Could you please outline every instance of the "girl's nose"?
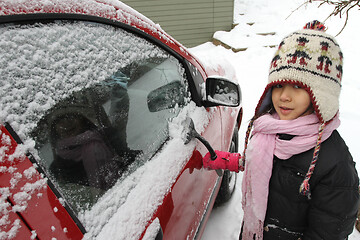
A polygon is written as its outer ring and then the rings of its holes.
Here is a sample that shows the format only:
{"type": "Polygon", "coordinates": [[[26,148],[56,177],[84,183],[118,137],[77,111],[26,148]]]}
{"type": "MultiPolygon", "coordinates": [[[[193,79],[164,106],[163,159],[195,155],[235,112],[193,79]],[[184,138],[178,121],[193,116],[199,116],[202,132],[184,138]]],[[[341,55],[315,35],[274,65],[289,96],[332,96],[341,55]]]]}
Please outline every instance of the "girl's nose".
{"type": "Polygon", "coordinates": [[[281,90],[280,99],[280,100],[285,102],[287,101],[291,101],[291,94],[292,86],[287,84],[283,86],[281,90]]]}

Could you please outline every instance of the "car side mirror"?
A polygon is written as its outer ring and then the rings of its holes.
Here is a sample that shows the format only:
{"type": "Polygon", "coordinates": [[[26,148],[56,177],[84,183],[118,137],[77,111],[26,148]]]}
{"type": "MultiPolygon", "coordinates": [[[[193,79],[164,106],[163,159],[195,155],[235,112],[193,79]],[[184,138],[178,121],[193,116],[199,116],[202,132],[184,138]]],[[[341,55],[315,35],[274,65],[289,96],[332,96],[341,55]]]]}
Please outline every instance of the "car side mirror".
{"type": "Polygon", "coordinates": [[[173,81],[150,92],[147,97],[147,102],[148,108],[150,112],[156,112],[167,109],[174,108],[177,103],[180,107],[181,106],[185,104],[185,96],[186,96],[184,87],[181,83],[180,81],[173,81]]]}
{"type": "Polygon", "coordinates": [[[214,77],[210,77],[206,79],[205,86],[206,91],[205,98],[203,102],[205,107],[220,106],[218,105],[233,107],[238,107],[241,103],[241,90],[239,84],[222,77],[216,76],[214,77]]]}

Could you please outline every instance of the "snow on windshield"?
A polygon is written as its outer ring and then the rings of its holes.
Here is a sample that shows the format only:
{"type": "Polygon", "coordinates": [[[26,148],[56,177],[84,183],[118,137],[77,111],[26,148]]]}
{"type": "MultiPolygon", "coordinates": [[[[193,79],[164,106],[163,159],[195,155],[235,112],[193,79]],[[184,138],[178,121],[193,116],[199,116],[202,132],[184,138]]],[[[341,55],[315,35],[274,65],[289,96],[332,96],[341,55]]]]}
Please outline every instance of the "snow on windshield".
{"type": "Polygon", "coordinates": [[[118,69],[125,66],[136,59],[142,59],[146,57],[163,55],[158,49],[139,38],[135,38],[130,34],[124,31],[116,31],[105,26],[89,23],[61,24],[46,25],[36,24],[32,26],[11,26],[3,27],[0,36],[0,87],[0,95],[5,96],[0,99],[0,122],[8,122],[22,139],[27,139],[29,134],[44,115],[58,100],[66,98],[75,92],[104,80],[118,69]],[[133,40],[137,42],[130,45],[133,40]]]}

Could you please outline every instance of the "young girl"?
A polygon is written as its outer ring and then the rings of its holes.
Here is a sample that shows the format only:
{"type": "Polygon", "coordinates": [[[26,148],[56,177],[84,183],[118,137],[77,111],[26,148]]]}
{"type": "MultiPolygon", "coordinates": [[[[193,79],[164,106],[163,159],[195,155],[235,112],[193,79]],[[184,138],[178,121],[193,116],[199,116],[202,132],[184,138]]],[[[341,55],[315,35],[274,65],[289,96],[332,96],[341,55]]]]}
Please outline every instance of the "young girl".
{"type": "Polygon", "coordinates": [[[256,108],[254,117],[250,122],[245,141],[245,149],[242,157],[237,153],[233,154],[226,152],[216,151],[218,156],[213,162],[208,154],[204,156],[203,163],[204,167],[210,169],[227,169],[234,171],[244,170],[242,190],[244,216],[239,239],[248,240],[258,239],[273,240],[278,239],[289,240],[346,239],[353,229],[357,213],[359,198],[358,188],[359,181],[353,160],[344,141],[336,130],[340,123],[338,111],[339,107],[339,97],[341,85],[343,56],[339,46],[333,37],[324,32],[325,27],[317,21],[305,25],[304,29],[293,33],[283,39],[271,63],[268,83],[256,108]],[[248,143],[251,129],[252,133],[248,143]]]}

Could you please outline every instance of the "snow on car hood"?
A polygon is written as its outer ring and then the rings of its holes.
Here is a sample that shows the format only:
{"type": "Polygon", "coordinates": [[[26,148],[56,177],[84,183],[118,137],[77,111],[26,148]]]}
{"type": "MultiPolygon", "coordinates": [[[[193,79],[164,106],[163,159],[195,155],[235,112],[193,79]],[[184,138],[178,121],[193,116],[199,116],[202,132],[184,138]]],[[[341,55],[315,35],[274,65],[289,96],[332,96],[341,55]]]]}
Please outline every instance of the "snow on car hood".
{"type": "Polygon", "coordinates": [[[209,42],[196,47],[197,48],[192,48],[188,49],[202,64],[204,66],[208,76],[220,76],[234,82],[238,82],[238,81],[233,63],[229,62],[230,56],[225,55],[229,53],[223,51],[223,46],[217,46],[214,50],[210,52],[206,50],[209,46],[209,45],[214,46],[209,42]]]}

